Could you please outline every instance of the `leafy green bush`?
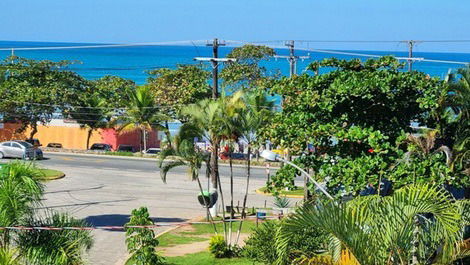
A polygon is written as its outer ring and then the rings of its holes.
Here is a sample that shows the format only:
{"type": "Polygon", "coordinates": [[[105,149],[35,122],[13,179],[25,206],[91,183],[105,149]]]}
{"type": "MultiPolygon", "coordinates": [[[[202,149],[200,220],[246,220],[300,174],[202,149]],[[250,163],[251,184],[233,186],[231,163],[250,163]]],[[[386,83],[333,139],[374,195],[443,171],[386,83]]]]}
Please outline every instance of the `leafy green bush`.
{"type": "MultiPolygon", "coordinates": [[[[159,242],[153,230],[146,228],[137,228],[131,227],[126,229],[126,240],[127,248],[130,254],[129,258],[125,264],[128,265],[141,265],[156,264],[154,265],[164,264],[164,260],[156,251],[156,247],[158,246],[159,242]]],[[[153,225],[154,224],[150,217],[146,207],[141,207],[141,208],[133,210],[130,220],[126,225],[127,226],[153,225]]]]}
{"type": "Polygon", "coordinates": [[[209,245],[209,252],[213,254],[215,258],[224,258],[231,257],[231,251],[228,247],[223,236],[219,235],[214,235],[216,236],[211,237],[209,245]]]}
{"type": "MultiPolygon", "coordinates": [[[[270,220],[263,223],[255,229],[249,238],[245,242],[245,246],[243,250],[243,255],[254,261],[261,262],[268,264],[274,263],[277,258],[276,247],[274,241],[278,232],[282,225],[282,222],[270,220]]],[[[291,237],[289,244],[289,252],[293,259],[301,256],[304,254],[309,254],[323,252],[326,247],[326,243],[328,239],[325,233],[312,226],[306,229],[301,233],[297,233],[296,235],[291,237]]]]}

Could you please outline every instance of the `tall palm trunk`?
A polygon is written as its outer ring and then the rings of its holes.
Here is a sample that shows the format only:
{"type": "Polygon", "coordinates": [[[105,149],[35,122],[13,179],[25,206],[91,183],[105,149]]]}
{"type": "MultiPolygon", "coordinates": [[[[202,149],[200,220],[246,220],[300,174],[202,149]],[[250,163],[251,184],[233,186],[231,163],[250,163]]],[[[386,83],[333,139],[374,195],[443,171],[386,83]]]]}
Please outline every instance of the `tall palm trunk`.
{"type": "MultiPolygon", "coordinates": [[[[210,212],[209,207],[206,207],[207,215],[209,220],[213,226],[215,234],[218,234],[217,230],[216,225],[214,222],[213,218],[210,212]]],[[[203,195],[204,193],[202,185],[198,175],[197,180],[198,184],[201,194],[203,195]]],[[[202,196],[204,205],[209,205],[209,204],[206,200],[205,196],[203,196],[202,196]]]]}
{"type": "Polygon", "coordinates": [[[142,141],[141,141],[143,144],[143,150],[142,149],[142,145],[140,149],[141,153],[144,149],[144,151],[147,150],[147,143],[146,130],[144,127],[141,131],[141,137],[142,141]]]}
{"type": "Polygon", "coordinates": [[[230,194],[231,198],[230,205],[230,212],[229,231],[229,238],[228,240],[230,246],[232,239],[232,230],[234,215],[234,209],[233,211],[234,203],[234,192],[233,177],[232,150],[229,145],[229,156],[230,176],[230,194]]]}
{"type": "MultiPolygon", "coordinates": [[[[218,174],[219,176],[218,167],[218,144],[216,141],[212,141],[211,146],[212,144],[212,149],[210,159],[210,179],[212,186],[210,192],[216,192],[217,194],[218,184],[218,174]]],[[[217,216],[217,209],[218,203],[216,202],[212,208],[211,208],[213,216],[217,216]]]]}
{"type": "Polygon", "coordinates": [[[221,198],[222,210],[223,225],[224,231],[224,238],[227,244],[227,227],[226,222],[225,207],[224,198],[219,174],[217,174],[217,181],[219,189],[220,197],[221,198]]]}
{"type": "Polygon", "coordinates": [[[245,193],[243,201],[242,210],[242,216],[241,214],[242,219],[240,221],[239,227],[237,231],[237,237],[235,243],[236,244],[238,244],[239,239],[242,227],[243,221],[243,220],[246,216],[246,212],[245,211],[247,199],[249,188],[249,184],[251,172],[251,143],[248,143],[248,147],[247,170],[247,179],[246,184],[245,193]]]}

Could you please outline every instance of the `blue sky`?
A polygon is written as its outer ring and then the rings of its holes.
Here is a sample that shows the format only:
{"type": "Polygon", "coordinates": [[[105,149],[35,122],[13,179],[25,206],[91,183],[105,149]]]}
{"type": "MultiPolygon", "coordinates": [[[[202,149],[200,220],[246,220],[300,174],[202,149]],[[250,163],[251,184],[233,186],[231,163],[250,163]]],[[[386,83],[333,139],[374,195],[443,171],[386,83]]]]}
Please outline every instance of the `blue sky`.
{"type": "MultiPolygon", "coordinates": [[[[0,0],[0,25],[2,25],[0,40],[17,40],[120,43],[177,40],[198,40],[216,37],[232,40],[267,40],[290,39],[327,40],[393,40],[416,39],[470,39],[470,0],[464,0],[310,0],[117,0],[0,0]]],[[[470,52],[470,43],[464,44],[422,44],[419,48],[423,50],[433,50],[470,52]]],[[[349,48],[389,50],[401,48],[394,44],[348,44],[349,48]]],[[[318,44],[322,48],[344,48],[344,45],[318,44]]]]}

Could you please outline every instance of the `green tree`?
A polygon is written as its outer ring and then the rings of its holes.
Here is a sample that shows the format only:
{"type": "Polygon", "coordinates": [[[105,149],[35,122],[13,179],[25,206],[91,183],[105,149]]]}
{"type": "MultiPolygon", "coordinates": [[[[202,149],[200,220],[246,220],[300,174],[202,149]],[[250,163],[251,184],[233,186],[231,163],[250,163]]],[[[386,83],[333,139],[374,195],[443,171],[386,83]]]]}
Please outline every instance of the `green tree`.
{"type": "Polygon", "coordinates": [[[20,121],[21,125],[18,131],[23,131],[30,126],[31,130],[29,138],[33,138],[37,131],[38,124],[45,124],[49,122],[55,113],[59,112],[70,99],[76,97],[78,93],[82,92],[87,83],[85,79],[73,72],[62,69],[70,63],[66,61],[54,62],[45,60],[41,61],[32,60],[16,57],[10,57],[1,63],[0,68],[4,77],[0,84],[0,111],[3,115],[4,119],[20,121]]]}
{"type": "Polygon", "coordinates": [[[394,57],[384,57],[375,60],[371,59],[363,62],[357,59],[351,60],[326,59],[319,63],[311,64],[316,67],[328,67],[332,71],[319,75],[305,74],[272,82],[272,92],[282,96],[282,112],[278,112],[263,132],[263,137],[295,154],[305,151],[308,143],[314,145],[317,152],[307,160],[306,166],[314,170],[317,180],[326,181],[331,192],[339,195],[344,193],[355,195],[368,186],[379,183],[382,176],[396,161],[404,151],[402,147],[396,145],[406,134],[413,131],[410,125],[412,121],[424,125],[431,120],[430,113],[439,106],[438,99],[445,83],[437,78],[431,78],[422,72],[401,72],[402,65],[394,57]]]}
{"type": "Polygon", "coordinates": [[[180,118],[178,114],[181,107],[195,103],[201,99],[208,98],[211,94],[211,89],[208,84],[209,72],[196,65],[178,65],[177,69],[171,69],[165,68],[149,71],[149,76],[147,80],[147,85],[154,95],[156,104],[162,108],[161,112],[168,116],[168,118],[165,122],[166,131],[165,129],[167,140],[171,146],[171,136],[169,131],[168,120],[172,119],[173,120],[180,118]]]}
{"type": "MultiPolygon", "coordinates": [[[[166,183],[167,175],[169,171],[176,167],[187,166],[192,180],[196,180],[201,194],[205,194],[199,177],[199,172],[203,164],[206,168],[206,173],[208,178],[210,171],[209,163],[210,157],[209,153],[197,149],[194,143],[194,137],[201,137],[201,132],[197,131],[193,126],[184,125],[180,128],[180,132],[175,137],[174,145],[170,145],[160,153],[159,160],[160,158],[159,165],[161,177],[164,183],[166,183]]],[[[213,217],[207,207],[207,217],[213,224],[214,230],[217,234],[217,230],[213,221],[213,217]]],[[[202,196],[204,205],[209,205],[209,201],[206,201],[206,196],[202,196]]]]}
{"type": "Polygon", "coordinates": [[[453,139],[453,150],[455,154],[455,161],[456,169],[464,172],[468,177],[470,174],[470,111],[470,67],[458,69],[456,76],[454,73],[448,77],[450,87],[447,96],[446,106],[451,108],[453,111],[453,124],[448,125],[448,129],[446,133],[450,134],[453,139]]]}
{"type": "Polygon", "coordinates": [[[151,92],[149,86],[139,86],[134,90],[129,92],[127,101],[125,107],[126,107],[125,111],[116,117],[112,124],[116,124],[118,127],[118,131],[122,133],[138,130],[140,131],[141,141],[140,149],[142,152],[142,146],[145,151],[147,148],[147,132],[153,128],[162,128],[161,123],[166,117],[159,112],[159,107],[156,106],[151,92]]]}
{"type": "Polygon", "coordinates": [[[156,247],[158,246],[159,242],[153,230],[146,228],[136,228],[130,226],[137,226],[154,225],[146,207],[141,207],[141,208],[132,210],[132,214],[130,220],[125,226],[129,226],[126,230],[126,240],[127,248],[131,256],[126,260],[126,265],[154,265],[165,264],[164,260],[156,251],[156,247]]]}
{"type": "Polygon", "coordinates": [[[236,62],[230,62],[221,70],[220,76],[225,86],[237,89],[241,87],[248,88],[254,88],[266,80],[267,72],[266,67],[260,66],[260,62],[269,58],[275,55],[274,49],[266,46],[248,44],[243,46],[235,48],[227,55],[227,57],[236,59],[236,62]]]}
{"type": "Polygon", "coordinates": [[[88,150],[93,131],[107,127],[112,117],[122,112],[122,106],[124,106],[127,101],[126,99],[128,92],[134,90],[135,86],[133,82],[119,77],[111,76],[105,76],[96,80],[88,81],[82,92],[77,92],[75,96],[71,98],[62,110],[64,116],[68,118],[74,119],[84,128],[88,131],[87,136],[86,147],[88,150]]]}
{"type": "MultiPolygon", "coordinates": [[[[18,245],[21,253],[31,264],[70,265],[76,265],[85,264],[84,259],[84,253],[91,248],[93,241],[90,231],[84,230],[33,230],[31,231],[23,231],[18,234],[18,245]]],[[[33,220],[27,225],[38,227],[85,227],[88,225],[82,220],[76,219],[66,214],[54,213],[48,217],[38,220],[33,220]]]]}
{"type": "Polygon", "coordinates": [[[335,260],[339,259],[341,250],[348,250],[361,265],[378,264],[408,264],[413,258],[417,259],[418,264],[450,264],[463,254],[460,247],[463,241],[462,235],[463,227],[468,225],[469,220],[464,215],[468,208],[468,203],[457,202],[449,200],[449,194],[438,187],[424,184],[408,186],[397,191],[391,196],[382,197],[378,196],[359,197],[346,204],[340,204],[332,202],[322,205],[316,205],[306,204],[282,224],[276,241],[278,258],[277,264],[289,264],[288,253],[290,238],[312,226],[318,227],[332,236],[329,252],[335,260]]]}

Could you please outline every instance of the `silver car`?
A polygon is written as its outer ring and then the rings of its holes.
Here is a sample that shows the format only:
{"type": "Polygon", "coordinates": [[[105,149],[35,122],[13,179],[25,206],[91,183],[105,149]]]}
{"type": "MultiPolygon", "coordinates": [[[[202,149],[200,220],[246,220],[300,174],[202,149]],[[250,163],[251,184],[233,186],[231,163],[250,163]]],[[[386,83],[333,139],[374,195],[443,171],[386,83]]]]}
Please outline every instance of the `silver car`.
{"type": "Polygon", "coordinates": [[[43,154],[41,150],[35,147],[29,143],[25,141],[13,140],[15,141],[8,141],[0,143],[0,159],[8,157],[10,158],[33,159],[43,159],[43,154]]]}

